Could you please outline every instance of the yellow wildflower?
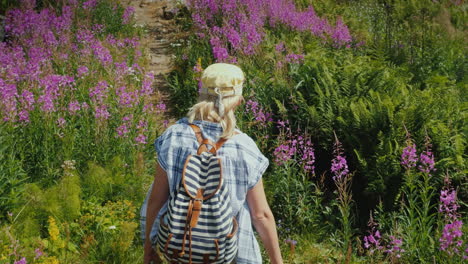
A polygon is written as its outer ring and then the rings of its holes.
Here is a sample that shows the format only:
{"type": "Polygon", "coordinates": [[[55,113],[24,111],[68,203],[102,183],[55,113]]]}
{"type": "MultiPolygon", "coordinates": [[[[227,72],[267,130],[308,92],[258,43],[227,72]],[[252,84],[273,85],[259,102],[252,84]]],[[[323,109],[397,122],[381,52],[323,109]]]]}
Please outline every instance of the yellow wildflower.
{"type": "Polygon", "coordinates": [[[129,210],[128,212],[127,210],[127,219],[133,219],[135,217],[135,213],[129,210]]]}
{"type": "Polygon", "coordinates": [[[60,264],[59,260],[54,256],[49,257],[45,258],[43,264],[60,264]]]}
{"type": "Polygon", "coordinates": [[[65,248],[66,244],[64,240],[60,239],[57,241],[57,247],[61,249],[61,248],[65,248]]]}
{"type": "Polygon", "coordinates": [[[53,217],[49,216],[48,223],[49,221],[49,226],[48,230],[50,237],[50,239],[53,241],[55,241],[59,238],[59,234],[60,232],[56,223],[55,219],[53,217]]]}
{"type": "Polygon", "coordinates": [[[3,245],[2,255],[1,256],[0,260],[3,260],[7,258],[7,256],[9,256],[11,252],[10,247],[7,245],[3,245]]]}

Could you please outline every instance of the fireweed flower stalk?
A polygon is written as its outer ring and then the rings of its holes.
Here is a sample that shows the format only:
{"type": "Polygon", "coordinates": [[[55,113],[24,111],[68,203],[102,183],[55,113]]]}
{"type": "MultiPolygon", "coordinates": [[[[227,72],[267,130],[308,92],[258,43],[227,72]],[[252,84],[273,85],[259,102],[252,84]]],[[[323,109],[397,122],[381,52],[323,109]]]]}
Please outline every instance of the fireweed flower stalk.
{"type": "Polygon", "coordinates": [[[442,226],[443,224],[442,232],[439,239],[439,250],[446,253],[451,257],[458,256],[462,257],[464,259],[468,259],[468,253],[467,255],[468,245],[463,240],[463,222],[460,218],[460,214],[456,211],[459,207],[457,199],[457,192],[451,185],[450,179],[447,173],[444,179],[444,186],[440,192],[438,213],[442,216],[442,226]]]}
{"type": "MultiPolygon", "coordinates": [[[[405,251],[406,250],[402,248],[403,240],[392,235],[389,236],[390,240],[385,251],[383,252],[387,253],[390,258],[395,258],[399,259],[405,251]]],[[[394,262],[396,261],[391,261],[394,262]]]]}
{"type": "Polygon", "coordinates": [[[400,159],[400,163],[403,167],[405,171],[405,185],[409,187],[411,190],[415,188],[413,180],[414,182],[415,175],[413,172],[413,168],[415,168],[417,164],[418,158],[416,147],[416,145],[411,137],[409,131],[406,131],[406,145],[403,149],[400,159]]]}
{"type": "Polygon", "coordinates": [[[288,162],[292,160],[301,166],[302,169],[306,174],[315,175],[315,155],[313,145],[308,134],[302,134],[299,128],[294,135],[291,129],[290,129],[288,120],[284,121],[279,120],[277,123],[280,130],[279,142],[280,142],[279,146],[275,148],[274,153],[275,160],[276,165],[281,166],[288,162]]]}
{"type": "Polygon", "coordinates": [[[289,127],[289,120],[283,121],[279,120],[278,122],[278,126],[277,126],[280,130],[279,140],[279,144],[274,151],[274,155],[275,159],[274,161],[276,165],[281,166],[288,162],[290,160],[291,160],[295,153],[295,149],[292,145],[292,141],[290,140],[291,136],[291,130],[289,127]]]}
{"type": "Polygon", "coordinates": [[[383,250],[384,246],[381,245],[382,241],[381,240],[381,235],[379,230],[378,229],[378,223],[374,221],[371,211],[370,217],[368,223],[369,230],[368,231],[368,235],[364,236],[363,241],[364,239],[364,247],[369,250],[369,251],[371,255],[382,250],[383,250]]]}
{"type": "Polygon", "coordinates": [[[304,62],[304,55],[300,54],[299,54],[289,53],[291,54],[287,54],[285,58],[285,62],[290,63],[300,64],[304,62]]]}
{"type": "Polygon", "coordinates": [[[425,142],[425,147],[426,149],[420,154],[419,158],[420,164],[417,168],[423,173],[425,173],[431,176],[430,172],[436,171],[435,166],[434,156],[432,150],[432,146],[430,142],[430,138],[426,135],[425,142]]]}
{"type": "Polygon", "coordinates": [[[131,6],[128,6],[124,11],[122,18],[123,20],[123,24],[128,24],[130,22],[131,18],[134,14],[135,10],[135,8],[131,6]]]}
{"type": "Polygon", "coordinates": [[[343,152],[341,144],[336,136],[336,134],[334,134],[335,136],[334,151],[334,158],[332,161],[331,172],[332,172],[334,176],[332,176],[333,180],[336,182],[340,181],[347,176],[349,172],[347,162],[345,157],[343,154],[343,152]]]}
{"type": "Polygon", "coordinates": [[[265,128],[270,125],[273,121],[272,117],[272,113],[268,112],[266,112],[263,108],[259,103],[259,102],[254,99],[248,99],[246,103],[246,112],[252,115],[253,119],[253,121],[256,125],[260,127],[265,128]]]}
{"type": "Polygon", "coordinates": [[[261,104],[252,97],[246,101],[245,110],[246,108],[245,114],[247,122],[250,123],[249,128],[252,128],[251,133],[255,134],[259,138],[265,139],[259,141],[260,145],[258,146],[262,149],[266,149],[270,133],[270,129],[273,122],[272,113],[267,111],[263,108],[261,104]]]}
{"type": "MultiPolygon", "coordinates": [[[[424,144],[425,150],[420,153],[419,158],[419,162],[418,169],[421,176],[420,181],[423,181],[419,184],[420,194],[420,198],[423,205],[423,215],[429,216],[431,209],[435,206],[431,205],[432,198],[436,195],[432,187],[432,182],[433,178],[431,173],[436,171],[435,167],[435,163],[434,156],[432,152],[432,146],[430,136],[426,135],[424,144]]],[[[430,228],[429,226],[426,228],[430,228]]]]}
{"type": "Polygon", "coordinates": [[[295,253],[296,249],[297,241],[289,238],[284,241],[284,242],[289,245],[289,259],[292,263],[294,261],[295,253]]]}
{"type": "Polygon", "coordinates": [[[340,222],[341,220],[342,229],[341,231],[344,244],[343,250],[346,252],[351,245],[352,234],[351,221],[350,207],[352,200],[351,186],[352,180],[353,175],[349,173],[346,157],[344,156],[341,142],[338,139],[334,131],[335,140],[334,147],[334,156],[331,167],[332,177],[337,187],[338,197],[338,207],[341,215],[340,222]]]}
{"type": "Polygon", "coordinates": [[[432,153],[429,135],[425,137],[425,150],[418,157],[416,145],[411,138],[410,132],[406,131],[406,146],[403,150],[401,156],[401,164],[405,171],[405,182],[402,186],[401,193],[403,197],[401,205],[403,214],[402,220],[407,227],[407,231],[404,236],[406,250],[412,252],[416,252],[419,259],[430,259],[431,255],[427,253],[432,249],[435,249],[435,245],[432,241],[433,234],[432,231],[436,220],[433,212],[436,206],[431,202],[436,195],[432,186],[434,180],[431,173],[435,171],[434,163],[434,158],[432,153]],[[425,251],[417,250],[424,247],[425,251]]]}
{"type": "Polygon", "coordinates": [[[392,263],[399,262],[395,259],[399,259],[405,251],[402,247],[403,243],[403,240],[393,235],[389,235],[387,239],[383,238],[387,236],[381,234],[379,228],[378,230],[379,225],[373,218],[372,211],[368,223],[368,235],[364,236],[364,248],[368,249],[370,255],[380,256],[384,254],[390,259],[392,263]]]}
{"type": "Polygon", "coordinates": [[[435,210],[436,205],[431,202],[436,196],[433,186],[433,177],[432,173],[436,171],[435,164],[434,156],[432,152],[432,146],[430,137],[426,135],[424,144],[425,150],[420,153],[419,158],[419,162],[418,169],[421,176],[419,180],[418,188],[420,193],[419,198],[421,201],[421,217],[425,220],[421,222],[420,233],[428,237],[432,235],[432,227],[436,220],[436,217],[434,213],[431,212],[435,210]]]}
{"type": "Polygon", "coordinates": [[[405,168],[407,170],[411,169],[411,168],[416,166],[417,158],[416,149],[416,145],[410,141],[409,142],[408,140],[407,145],[403,150],[401,157],[401,163],[405,168]]]}

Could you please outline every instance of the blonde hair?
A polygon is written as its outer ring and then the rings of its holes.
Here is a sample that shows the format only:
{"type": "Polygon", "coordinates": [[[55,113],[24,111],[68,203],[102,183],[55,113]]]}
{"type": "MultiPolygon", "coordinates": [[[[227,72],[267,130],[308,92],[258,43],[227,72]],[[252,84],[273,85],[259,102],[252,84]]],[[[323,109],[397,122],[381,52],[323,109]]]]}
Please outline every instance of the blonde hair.
{"type": "Polygon", "coordinates": [[[223,97],[222,102],[224,106],[224,115],[221,119],[218,110],[215,106],[215,103],[217,96],[209,95],[205,94],[201,94],[199,98],[198,103],[192,106],[189,110],[187,115],[188,119],[188,122],[192,123],[195,119],[220,123],[223,129],[223,133],[221,134],[220,138],[228,139],[233,137],[236,126],[236,119],[234,113],[238,105],[244,101],[243,95],[236,95],[225,97],[223,97]]]}

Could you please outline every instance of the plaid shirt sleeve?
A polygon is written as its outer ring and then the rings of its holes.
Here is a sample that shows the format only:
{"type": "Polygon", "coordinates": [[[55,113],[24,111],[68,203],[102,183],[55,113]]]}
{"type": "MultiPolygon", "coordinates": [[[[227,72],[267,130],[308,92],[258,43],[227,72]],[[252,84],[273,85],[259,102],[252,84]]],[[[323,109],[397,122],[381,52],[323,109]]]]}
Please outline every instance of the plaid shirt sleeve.
{"type": "Polygon", "coordinates": [[[255,160],[254,168],[252,171],[252,175],[249,179],[248,184],[248,190],[252,189],[259,181],[269,165],[269,161],[260,151],[256,145],[255,146],[256,149],[254,161],[255,160]]]}

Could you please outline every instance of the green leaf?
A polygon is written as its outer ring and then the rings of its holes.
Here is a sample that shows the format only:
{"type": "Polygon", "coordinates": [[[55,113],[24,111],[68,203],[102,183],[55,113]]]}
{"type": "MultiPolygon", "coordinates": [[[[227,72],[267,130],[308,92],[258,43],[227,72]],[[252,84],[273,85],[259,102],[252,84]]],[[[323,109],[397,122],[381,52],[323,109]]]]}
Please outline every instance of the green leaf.
{"type": "Polygon", "coordinates": [[[279,111],[282,115],[286,116],[288,111],[287,110],[283,104],[284,103],[281,103],[278,99],[274,98],[273,98],[275,102],[279,109],[279,111]]]}

